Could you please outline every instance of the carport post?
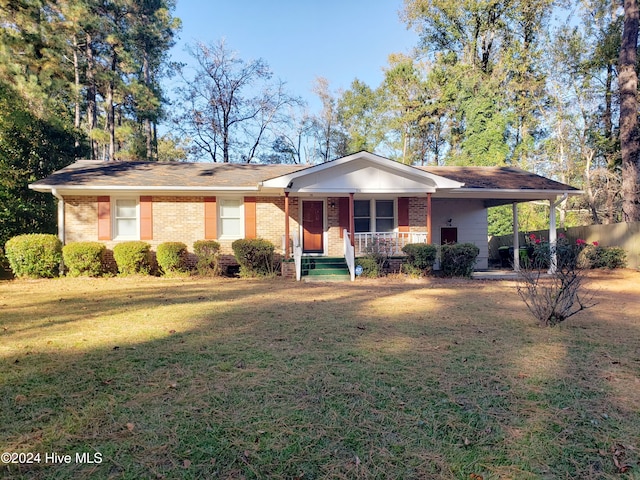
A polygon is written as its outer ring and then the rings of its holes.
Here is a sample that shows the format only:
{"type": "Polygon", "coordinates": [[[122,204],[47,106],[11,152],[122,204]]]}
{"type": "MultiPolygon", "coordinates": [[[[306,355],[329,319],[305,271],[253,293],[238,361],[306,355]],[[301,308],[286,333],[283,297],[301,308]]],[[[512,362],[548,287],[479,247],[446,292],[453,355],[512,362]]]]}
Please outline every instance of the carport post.
{"type": "Polygon", "coordinates": [[[518,217],[517,202],[513,202],[512,206],[513,218],[513,247],[514,251],[513,254],[513,267],[515,271],[520,271],[519,254],[519,226],[518,217]]]}
{"type": "Polygon", "coordinates": [[[550,209],[549,243],[550,249],[550,266],[548,272],[550,274],[556,273],[557,269],[557,232],[556,209],[569,195],[565,193],[555,202],[553,198],[549,199],[550,209]]]}
{"type": "Polygon", "coordinates": [[[426,218],[427,240],[427,244],[432,244],[433,239],[432,234],[432,194],[427,192],[427,205],[426,218]]]}

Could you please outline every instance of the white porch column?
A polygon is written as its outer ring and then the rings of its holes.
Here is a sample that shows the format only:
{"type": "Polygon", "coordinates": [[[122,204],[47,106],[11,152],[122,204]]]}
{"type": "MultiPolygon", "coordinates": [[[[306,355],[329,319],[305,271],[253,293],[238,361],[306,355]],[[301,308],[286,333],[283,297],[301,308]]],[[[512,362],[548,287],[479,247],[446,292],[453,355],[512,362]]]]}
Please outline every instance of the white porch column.
{"type": "Polygon", "coordinates": [[[432,229],[432,194],[427,192],[427,207],[426,218],[427,240],[427,244],[432,244],[433,240],[432,229]]]}
{"type": "Polygon", "coordinates": [[[517,202],[513,202],[512,206],[513,218],[513,250],[514,248],[513,257],[513,267],[515,271],[520,271],[519,254],[519,226],[518,217],[517,202]]]}
{"type": "Polygon", "coordinates": [[[289,192],[285,192],[284,206],[285,220],[285,243],[284,258],[289,260],[290,256],[290,222],[289,211],[290,207],[289,202],[289,192]]]}
{"type": "Polygon", "coordinates": [[[557,240],[556,217],[556,205],[553,199],[549,199],[550,209],[549,221],[550,219],[549,233],[550,263],[548,273],[552,274],[557,271],[557,240]]]}

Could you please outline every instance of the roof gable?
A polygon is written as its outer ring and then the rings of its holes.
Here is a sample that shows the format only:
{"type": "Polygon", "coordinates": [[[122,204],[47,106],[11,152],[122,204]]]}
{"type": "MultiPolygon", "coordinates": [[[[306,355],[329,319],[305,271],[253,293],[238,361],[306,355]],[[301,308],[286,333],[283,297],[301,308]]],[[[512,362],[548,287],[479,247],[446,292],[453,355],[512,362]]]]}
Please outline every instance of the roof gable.
{"type": "Polygon", "coordinates": [[[410,166],[405,165],[367,152],[360,152],[336,160],[293,172],[262,182],[264,188],[286,189],[291,192],[310,193],[318,192],[345,193],[351,192],[362,193],[400,193],[434,192],[441,189],[450,189],[463,187],[463,183],[453,180],[410,166]]]}

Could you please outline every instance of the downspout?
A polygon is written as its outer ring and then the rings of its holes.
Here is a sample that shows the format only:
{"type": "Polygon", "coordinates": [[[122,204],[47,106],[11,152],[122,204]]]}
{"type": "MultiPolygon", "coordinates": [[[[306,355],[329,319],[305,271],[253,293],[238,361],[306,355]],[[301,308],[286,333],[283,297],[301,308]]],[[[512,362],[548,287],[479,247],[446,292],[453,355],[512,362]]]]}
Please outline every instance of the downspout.
{"type": "MultiPolygon", "coordinates": [[[[52,188],[51,194],[58,200],[57,211],[58,237],[64,247],[65,243],[65,204],[64,199],[58,192],[56,188],[52,188]]],[[[64,272],[64,264],[62,259],[59,266],[59,273],[61,277],[64,272]]]]}
{"type": "Polygon", "coordinates": [[[57,211],[58,237],[63,245],[65,244],[65,203],[64,199],[58,192],[56,188],[52,188],[51,194],[58,200],[57,211]]]}

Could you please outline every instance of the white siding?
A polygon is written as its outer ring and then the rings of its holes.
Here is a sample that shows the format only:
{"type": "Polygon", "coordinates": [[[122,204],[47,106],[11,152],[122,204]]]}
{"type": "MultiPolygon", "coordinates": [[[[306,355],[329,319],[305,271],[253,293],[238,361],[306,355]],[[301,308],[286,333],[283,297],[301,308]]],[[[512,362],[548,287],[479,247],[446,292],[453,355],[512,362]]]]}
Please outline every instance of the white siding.
{"type": "Polygon", "coordinates": [[[488,229],[487,210],[484,206],[483,200],[438,199],[434,198],[432,202],[432,242],[440,245],[440,233],[442,227],[458,227],[458,243],[474,243],[480,250],[475,269],[488,269],[488,229]]]}

